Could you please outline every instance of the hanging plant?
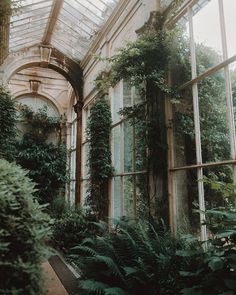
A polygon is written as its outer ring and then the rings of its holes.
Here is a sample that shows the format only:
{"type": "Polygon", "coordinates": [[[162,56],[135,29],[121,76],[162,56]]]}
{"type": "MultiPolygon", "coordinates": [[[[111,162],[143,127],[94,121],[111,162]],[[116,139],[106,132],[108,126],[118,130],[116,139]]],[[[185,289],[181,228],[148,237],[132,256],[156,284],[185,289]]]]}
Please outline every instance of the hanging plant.
{"type": "Polygon", "coordinates": [[[91,113],[88,122],[87,132],[87,136],[89,141],[89,155],[88,159],[89,173],[89,195],[87,199],[87,203],[94,212],[98,219],[102,219],[108,216],[108,181],[113,173],[113,169],[111,163],[110,141],[111,119],[110,107],[109,106],[105,99],[97,99],[91,109],[91,113]]]}

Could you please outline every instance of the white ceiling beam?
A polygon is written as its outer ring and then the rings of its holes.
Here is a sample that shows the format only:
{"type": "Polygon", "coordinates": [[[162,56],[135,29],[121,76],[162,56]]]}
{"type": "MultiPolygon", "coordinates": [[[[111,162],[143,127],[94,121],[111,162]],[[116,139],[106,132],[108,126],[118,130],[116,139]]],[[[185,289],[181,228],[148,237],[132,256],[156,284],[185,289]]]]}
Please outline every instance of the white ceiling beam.
{"type": "Polygon", "coordinates": [[[44,34],[42,42],[43,44],[50,45],[52,37],[53,32],[55,28],[56,24],[57,21],[61,10],[63,5],[64,0],[54,0],[50,17],[44,34]]]}

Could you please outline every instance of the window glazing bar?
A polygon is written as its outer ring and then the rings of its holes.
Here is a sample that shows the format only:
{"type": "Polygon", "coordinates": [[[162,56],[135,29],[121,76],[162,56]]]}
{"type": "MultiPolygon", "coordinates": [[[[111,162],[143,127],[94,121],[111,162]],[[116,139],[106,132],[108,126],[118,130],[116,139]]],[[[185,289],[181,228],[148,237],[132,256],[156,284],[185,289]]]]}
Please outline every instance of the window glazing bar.
{"type": "MultiPolygon", "coordinates": [[[[26,8],[31,7],[45,3],[51,3],[52,5],[52,0],[45,0],[41,1],[29,4],[23,5],[21,7],[22,10],[26,8]]],[[[42,7],[39,7],[42,9],[46,7],[46,6],[42,7]]],[[[38,10],[36,9],[32,9],[31,11],[38,10]]],[[[23,10],[22,13],[25,13],[23,10]]]]}
{"type": "Polygon", "coordinates": [[[206,163],[200,164],[191,165],[187,166],[184,166],[169,168],[169,170],[175,172],[173,171],[186,170],[195,169],[199,168],[203,168],[219,166],[231,165],[236,164],[236,160],[225,160],[227,161],[213,162],[206,163]]]}
{"type": "MultiPolygon", "coordinates": [[[[101,21],[102,21],[104,20],[100,17],[94,12],[80,2],[76,0],[74,0],[78,5],[82,6],[82,7],[93,15],[101,21]]],[[[87,2],[91,4],[90,1],[87,0],[87,2]]],[[[93,5],[96,9],[96,5],[95,7],[92,3],[92,7],[93,5]]]]}
{"type": "MultiPolygon", "coordinates": [[[[51,5],[50,6],[46,6],[45,8],[39,8],[35,10],[30,11],[26,12],[31,14],[30,15],[20,18],[14,19],[14,17],[12,17],[10,21],[11,25],[14,25],[15,23],[23,21],[33,17],[40,17],[40,15],[41,15],[45,16],[45,12],[46,14],[47,13],[49,17],[50,13],[51,5]],[[47,8],[49,8],[49,10],[46,13],[45,11],[46,7],[47,8]]],[[[32,22],[34,21],[33,19],[32,22]]],[[[26,14],[25,12],[24,14],[26,14]]]]}
{"type": "Polygon", "coordinates": [[[216,66],[211,68],[202,74],[196,77],[185,83],[180,87],[179,86],[179,90],[182,90],[188,87],[197,82],[202,80],[206,77],[212,74],[213,74],[231,63],[235,62],[236,60],[236,55],[233,56],[222,62],[216,66]]]}
{"type": "MultiPolygon", "coordinates": [[[[97,23],[92,19],[85,15],[80,11],[77,11],[77,13],[78,13],[84,17],[84,18],[88,20],[88,22],[94,24],[96,27],[97,28],[99,24],[97,23]]],[[[77,20],[78,20],[78,14],[77,16],[75,15],[70,11],[68,11],[64,6],[63,9],[64,10],[66,11],[71,15],[77,20]]],[[[72,6],[71,5],[71,4],[65,1],[64,3],[68,5],[70,7],[71,7],[72,10],[75,11],[74,7],[72,6]]],[[[92,30],[93,30],[95,29],[83,22],[81,23],[83,23],[89,28],[92,30]]]]}
{"type": "MultiPolygon", "coordinates": [[[[225,80],[226,95],[227,101],[227,110],[228,122],[230,138],[231,154],[231,158],[236,161],[236,146],[235,127],[234,108],[233,104],[232,89],[229,67],[227,64],[224,68],[225,80]]],[[[218,0],[219,4],[220,17],[222,41],[223,47],[223,55],[224,59],[228,59],[226,32],[225,26],[224,11],[223,2],[222,0],[218,0]]],[[[233,180],[236,184],[236,167],[234,164],[233,167],[233,180]]]]}
{"type": "MultiPolygon", "coordinates": [[[[48,20],[48,16],[46,16],[46,17],[38,19],[38,20],[31,22],[26,23],[19,25],[11,27],[10,31],[12,32],[10,33],[13,33],[28,29],[29,28],[34,28],[40,26],[39,25],[43,25],[42,24],[42,23],[38,23],[40,24],[38,25],[36,23],[43,21],[44,20],[48,20]],[[22,27],[25,26],[25,28],[20,28],[22,27]],[[21,29],[17,30],[15,29],[18,29],[19,28],[21,29]]],[[[46,24],[47,22],[48,21],[44,22],[43,23],[43,24],[46,24]]]]}
{"type": "MultiPolygon", "coordinates": [[[[59,18],[58,21],[61,23],[66,26],[77,35],[79,34],[74,28],[69,25],[63,20],[59,18]]],[[[82,31],[86,34],[87,34],[88,38],[92,36],[91,35],[81,27],[78,28],[82,31]]],[[[81,36],[83,37],[82,34],[81,36]]]]}
{"type": "MultiPolygon", "coordinates": [[[[193,98],[194,119],[195,137],[196,154],[197,164],[202,164],[202,157],[201,142],[200,125],[199,102],[198,92],[198,88],[197,83],[194,83],[192,88],[193,98]]],[[[202,180],[203,178],[203,169],[201,168],[197,168],[198,190],[198,194],[200,214],[201,241],[207,241],[207,234],[206,225],[204,225],[205,219],[206,219],[205,214],[205,205],[204,188],[202,180]]],[[[190,42],[191,54],[192,76],[193,79],[196,78],[197,74],[196,57],[194,37],[193,24],[193,16],[192,9],[190,8],[188,9],[189,21],[190,42]]]]}
{"type": "Polygon", "coordinates": [[[43,13],[45,14],[45,10],[49,8],[49,10],[51,9],[52,5],[46,5],[45,7],[41,7],[34,9],[26,11],[22,11],[20,15],[20,17],[19,19],[19,15],[13,15],[11,18],[11,22],[15,22],[23,20],[27,18],[37,16],[37,12],[39,11],[43,11],[40,13],[44,14],[43,13]]]}
{"type": "MultiPolygon", "coordinates": [[[[67,47],[68,45],[65,40],[62,40],[59,36],[55,35],[56,36],[55,40],[53,37],[53,42],[56,42],[57,44],[61,44],[57,42],[59,41],[62,42],[64,45],[61,46],[64,47],[64,48],[69,54],[71,47],[67,47]]],[[[73,48],[77,53],[83,55],[83,53],[77,49],[73,48]]]]}

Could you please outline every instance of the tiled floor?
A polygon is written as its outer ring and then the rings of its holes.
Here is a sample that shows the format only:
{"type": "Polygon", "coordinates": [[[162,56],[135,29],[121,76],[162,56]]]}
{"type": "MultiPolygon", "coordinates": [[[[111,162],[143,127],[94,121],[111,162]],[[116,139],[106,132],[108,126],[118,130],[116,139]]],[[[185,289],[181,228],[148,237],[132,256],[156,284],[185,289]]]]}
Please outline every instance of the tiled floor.
{"type": "Polygon", "coordinates": [[[42,266],[44,271],[46,280],[45,285],[46,283],[46,288],[48,291],[47,295],[68,295],[67,291],[66,291],[61,282],[54,271],[51,266],[48,262],[44,262],[42,266]]]}

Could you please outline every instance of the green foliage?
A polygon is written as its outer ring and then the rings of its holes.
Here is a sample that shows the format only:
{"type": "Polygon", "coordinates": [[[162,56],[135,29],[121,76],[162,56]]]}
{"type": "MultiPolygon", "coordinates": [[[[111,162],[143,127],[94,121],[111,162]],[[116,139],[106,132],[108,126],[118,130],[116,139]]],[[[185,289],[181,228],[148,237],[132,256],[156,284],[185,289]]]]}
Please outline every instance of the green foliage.
{"type": "Polygon", "coordinates": [[[21,123],[25,123],[29,125],[30,129],[29,133],[34,137],[35,137],[39,140],[46,141],[52,132],[59,133],[61,128],[61,126],[63,123],[63,118],[58,116],[59,117],[53,116],[49,116],[47,106],[45,106],[37,111],[38,112],[34,112],[32,109],[25,105],[20,105],[20,117],[21,123]]]}
{"type": "Polygon", "coordinates": [[[108,214],[107,210],[108,206],[108,190],[107,192],[108,179],[113,175],[113,169],[111,163],[110,143],[111,117],[110,108],[107,102],[103,99],[97,99],[91,109],[91,113],[88,121],[87,134],[89,142],[89,155],[88,159],[89,171],[89,195],[87,201],[88,204],[98,217],[99,219],[107,216],[108,214]]]}
{"type": "Polygon", "coordinates": [[[43,259],[46,255],[47,250],[45,242],[49,237],[50,229],[50,219],[43,211],[44,207],[39,205],[33,196],[35,189],[33,184],[29,179],[26,172],[14,164],[11,164],[4,160],[0,160],[0,220],[1,224],[0,237],[0,295],[10,295],[14,294],[21,295],[25,294],[32,295],[39,295],[43,294],[43,288],[41,264],[43,259]]]}
{"type": "Polygon", "coordinates": [[[15,139],[17,131],[16,128],[16,109],[14,101],[11,98],[10,94],[8,90],[2,86],[0,86],[0,131],[1,129],[0,136],[0,156],[1,158],[5,158],[10,161],[14,160],[15,148],[15,139]]]}
{"type": "Polygon", "coordinates": [[[209,229],[210,237],[207,243],[208,247],[207,252],[203,252],[200,243],[195,241],[194,245],[192,245],[192,251],[189,249],[182,251],[176,253],[184,258],[185,262],[180,269],[182,287],[181,294],[189,295],[190,294],[203,295],[207,294],[211,295],[230,294],[235,294],[236,290],[236,212],[232,210],[209,210],[206,212],[207,216],[207,224],[209,229]]]}
{"type": "Polygon", "coordinates": [[[67,154],[65,145],[61,143],[48,143],[47,141],[52,131],[56,132],[60,127],[62,120],[60,117],[48,117],[46,108],[42,109],[35,113],[27,107],[23,107],[21,114],[21,119],[30,126],[29,131],[25,133],[20,141],[18,142],[17,147],[18,152],[16,158],[16,162],[24,168],[29,169],[29,177],[36,183],[37,191],[36,195],[40,203],[51,203],[56,197],[64,192],[65,186],[67,180],[66,173],[66,154],[67,154]]]}
{"type": "Polygon", "coordinates": [[[175,253],[178,245],[169,233],[158,233],[152,225],[143,221],[120,221],[117,225],[115,229],[110,232],[104,225],[98,224],[99,228],[103,228],[103,232],[95,238],[86,239],[79,245],[74,247],[73,260],[82,272],[82,278],[80,282],[81,294],[133,294],[137,295],[146,294],[177,294],[178,286],[178,268],[179,258],[175,253]]]}
{"type": "MultiPolygon", "coordinates": [[[[207,224],[209,238],[207,242],[207,251],[204,253],[201,243],[196,238],[190,237],[189,246],[184,250],[177,252],[177,254],[183,257],[183,262],[180,268],[182,291],[181,289],[181,294],[206,295],[235,294],[236,290],[236,214],[235,209],[232,209],[232,203],[235,202],[235,184],[229,183],[225,183],[216,178],[213,180],[205,177],[204,182],[208,184],[215,193],[220,193],[226,200],[226,208],[223,207],[215,209],[210,209],[206,211],[206,226],[207,224]]],[[[189,236],[185,241],[185,244],[189,240],[189,236]]]]}
{"type": "Polygon", "coordinates": [[[76,246],[79,242],[80,244],[84,238],[91,236],[95,232],[92,224],[89,222],[94,221],[94,217],[87,215],[82,211],[76,208],[74,209],[67,208],[55,221],[53,228],[53,234],[52,241],[54,245],[62,250],[66,254],[70,253],[72,247],[76,246]]]}
{"type": "Polygon", "coordinates": [[[37,190],[36,194],[38,199],[41,203],[51,203],[56,196],[63,192],[67,180],[66,175],[66,149],[64,144],[59,144],[47,143],[36,138],[35,138],[30,134],[25,134],[23,138],[18,145],[18,153],[16,159],[17,163],[21,165],[24,168],[29,170],[29,176],[36,184],[37,190]]]}
{"type": "MultiPolygon", "coordinates": [[[[122,112],[125,118],[132,118],[139,129],[137,135],[142,136],[138,140],[142,147],[140,150],[142,155],[139,159],[139,165],[142,169],[147,171],[149,176],[153,178],[153,186],[157,186],[157,182],[164,188],[161,192],[155,193],[155,196],[148,196],[147,199],[153,198],[153,204],[156,204],[155,213],[166,220],[168,219],[166,182],[167,176],[166,168],[167,156],[166,128],[164,99],[166,95],[174,99],[180,98],[175,89],[168,86],[167,79],[171,65],[175,63],[175,69],[177,72],[177,65],[181,65],[182,69],[186,69],[182,62],[186,60],[183,51],[185,40],[181,42],[180,34],[180,30],[175,28],[166,30],[163,25],[165,17],[158,12],[153,14],[151,20],[136,41],[127,43],[125,47],[120,49],[116,55],[109,59],[110,69],[108,73],[102,73],[97,77],[96,84],[97,89],[100,93],[107,94],[109,87],[114,87],[120,80],[129,81],[137,90],[142,98],[143,103],[123,109],[122,112]]],[[[140,190],[146,193],[146,189],[140,186],[140,190]]],[[[158,188],[154,187],[153,191],[157,192],[158,188]]]]}

